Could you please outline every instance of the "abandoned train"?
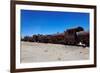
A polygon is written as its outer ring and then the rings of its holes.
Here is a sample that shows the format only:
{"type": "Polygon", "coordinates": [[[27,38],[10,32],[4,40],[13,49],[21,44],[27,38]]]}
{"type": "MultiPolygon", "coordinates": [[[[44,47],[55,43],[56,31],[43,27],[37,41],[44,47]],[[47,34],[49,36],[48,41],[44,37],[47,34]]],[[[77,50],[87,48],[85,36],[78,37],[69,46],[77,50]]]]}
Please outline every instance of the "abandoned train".
{"type": "Polygon", "coordinates": [[[77,27],[77,28],[68,29],[62,33],[60,33],[49,35],[41,35],[41,34],[30,36],[32,37],[28,36],[26,36],[20,40],[24,41],[37,42],[43,43],[47,43],[60,44],[73,45],[78,45],[80,43],[85,44],[85,46],[89,46],[89,32],[83,31],[85,30],[81,27],[77,27]]]}

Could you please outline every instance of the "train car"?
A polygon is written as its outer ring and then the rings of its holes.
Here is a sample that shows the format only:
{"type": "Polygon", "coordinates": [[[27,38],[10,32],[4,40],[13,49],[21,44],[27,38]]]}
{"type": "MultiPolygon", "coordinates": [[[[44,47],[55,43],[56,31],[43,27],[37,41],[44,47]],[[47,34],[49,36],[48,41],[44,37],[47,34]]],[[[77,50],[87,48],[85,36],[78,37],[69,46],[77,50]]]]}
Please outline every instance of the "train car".
{"type": "Polygon", "coordinates": [[[69,29],[65,31],[65,36],[64,41],[65,39],[65,44],[72,45],[77,45],[79,41],[77,40],[78,38],[76,33],[84,30],[82,27],[79,27],[75,28],[69,29]]]}
{"type": "Polygon", "coordinates": [[[64,44],[65,43],[64,38],[64,33],[62,33],[58,34],[52,35],[51,39],[52,43],[59,44],[64,44]]]}

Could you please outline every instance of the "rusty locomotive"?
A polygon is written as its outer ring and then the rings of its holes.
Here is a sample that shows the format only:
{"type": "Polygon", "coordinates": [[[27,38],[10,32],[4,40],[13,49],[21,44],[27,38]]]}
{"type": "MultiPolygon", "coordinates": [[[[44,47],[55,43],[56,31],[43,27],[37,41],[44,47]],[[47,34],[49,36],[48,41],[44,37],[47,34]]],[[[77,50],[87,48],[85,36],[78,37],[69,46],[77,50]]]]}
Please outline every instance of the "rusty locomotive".
{"type": "Polygon", "coordinates": [[[48,43],[59,44],[72,45],[78,45],[80,43],[85,44],[85,46],[89,46],[89,32],[83,31],[85,30],[81,27],[75,27],[77,28],[68,29],[62,33],[53,34],[49,35],[41,35],[41,34],[30,36],[26,36],[20,40],[24,41],[37,42],[44,43],[48,43]]]}

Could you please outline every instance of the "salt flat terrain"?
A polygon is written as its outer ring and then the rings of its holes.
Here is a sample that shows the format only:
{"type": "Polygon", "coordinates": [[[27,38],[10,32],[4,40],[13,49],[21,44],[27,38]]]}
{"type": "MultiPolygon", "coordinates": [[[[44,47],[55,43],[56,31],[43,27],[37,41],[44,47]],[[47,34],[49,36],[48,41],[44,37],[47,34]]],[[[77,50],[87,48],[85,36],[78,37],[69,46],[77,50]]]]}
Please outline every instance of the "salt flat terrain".
{"type": "Polygon", "coordinates": [[[62,45],[58,44],[44,43],[29,42],[21,42],[21,63],[25,63],[38,62],[44,62],[59,61],[63,61],[78,60],[85,60],[89,59],[89,47],[85,47],[85,48],[80,46],[76,46],[62,45]]]}

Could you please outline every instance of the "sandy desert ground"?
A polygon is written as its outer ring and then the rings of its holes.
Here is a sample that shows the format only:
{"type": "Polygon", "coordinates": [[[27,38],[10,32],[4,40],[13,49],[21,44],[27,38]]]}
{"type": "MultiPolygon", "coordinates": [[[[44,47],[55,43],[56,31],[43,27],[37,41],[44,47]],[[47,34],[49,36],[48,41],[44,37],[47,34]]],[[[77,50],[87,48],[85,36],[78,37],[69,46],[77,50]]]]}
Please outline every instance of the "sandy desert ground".
{"type": "Polygon", "coordinates": [[[62,61],[77,60],[84,60],[89,59],[89,47],[86,47],[84,48],[80,46],[73,46],[63,45],[57,44],[43,43],[29,42],[21,42],[21,63],[25,63],[38,62],[43,62],[58,61],[62,61]]]}

